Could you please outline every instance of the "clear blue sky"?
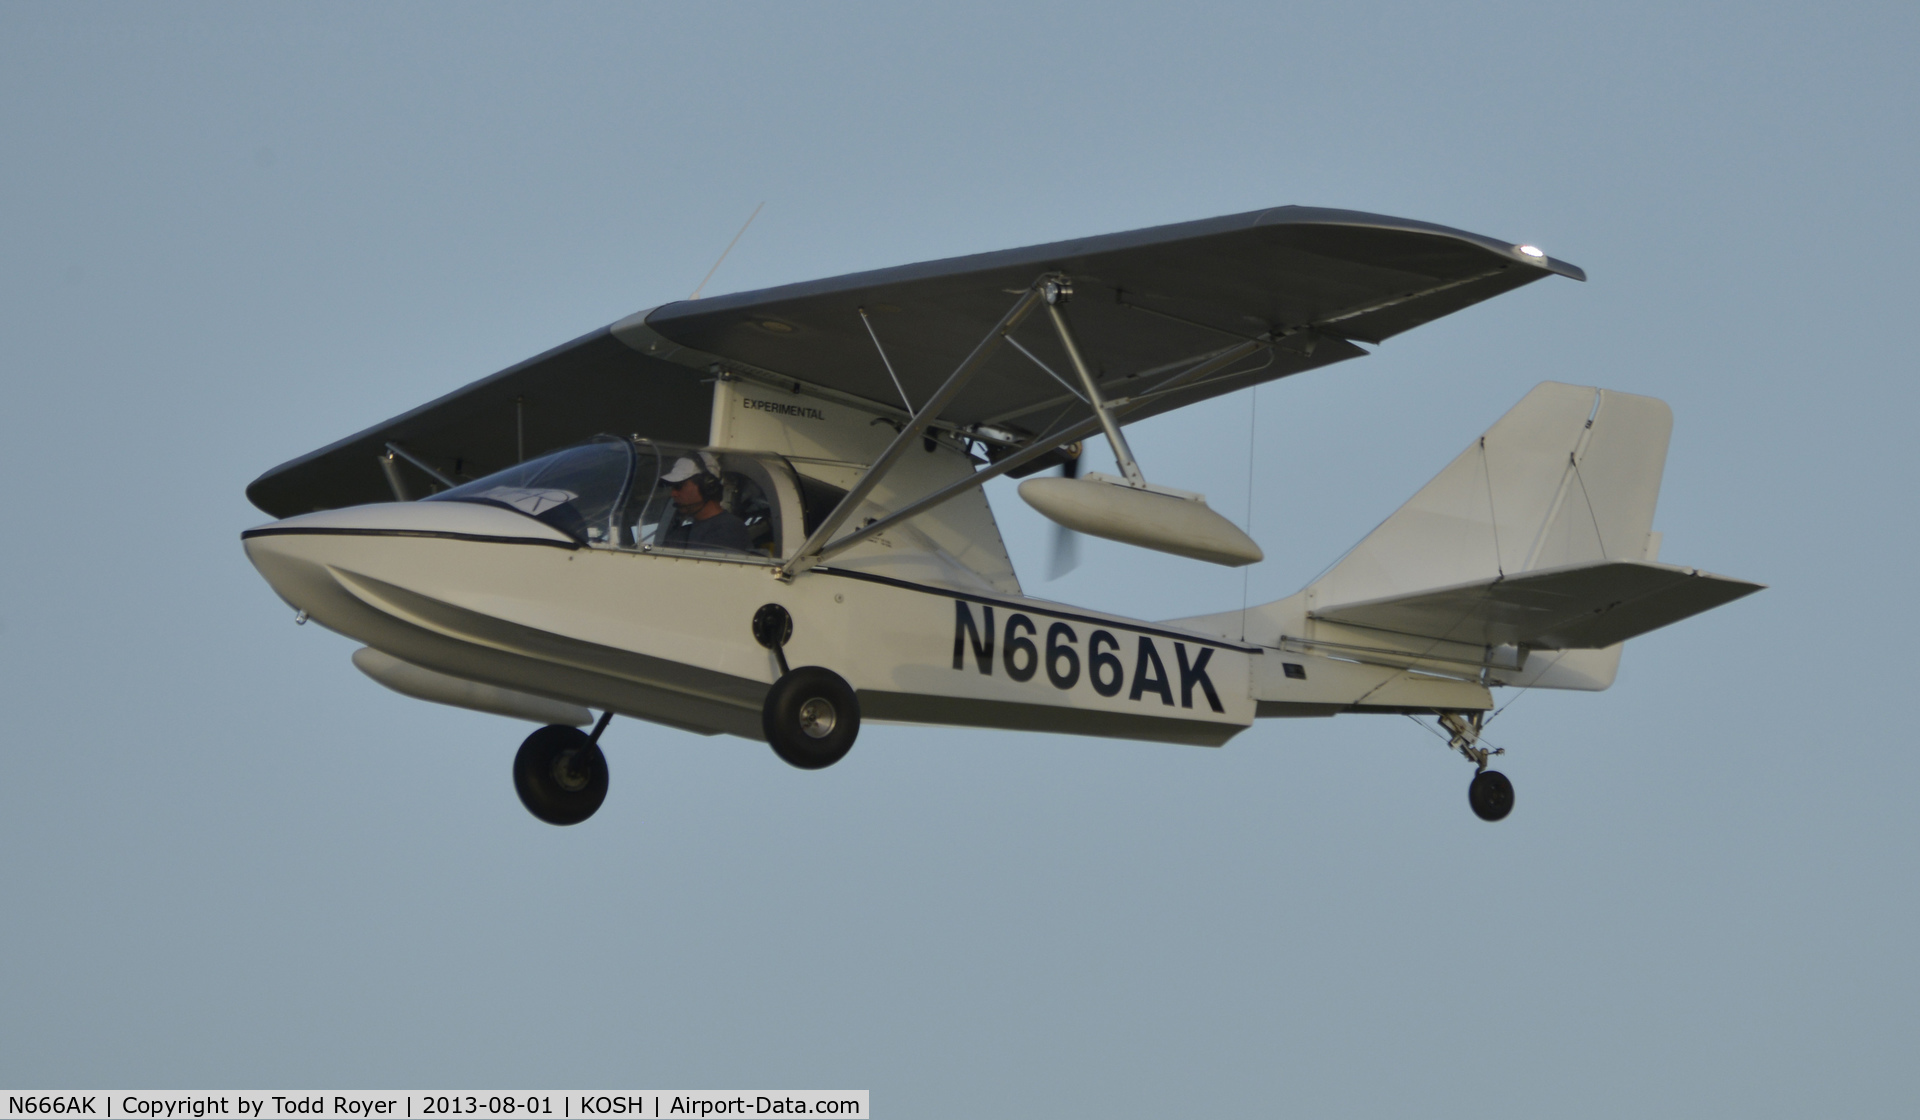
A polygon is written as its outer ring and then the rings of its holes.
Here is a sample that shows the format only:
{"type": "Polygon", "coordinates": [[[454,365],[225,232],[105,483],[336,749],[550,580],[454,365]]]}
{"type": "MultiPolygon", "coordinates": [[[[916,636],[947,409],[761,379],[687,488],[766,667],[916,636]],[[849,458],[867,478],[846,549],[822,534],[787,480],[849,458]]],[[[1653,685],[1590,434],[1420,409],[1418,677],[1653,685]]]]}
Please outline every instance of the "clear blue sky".
{"type": "MultiPolygon", "coordinates": [[[[1920,1095],[1913,568],[1918,8],[1896,4],[1286,5],[178,6],[0,6],[0,466],[13,482],[0,569],[0,1085],[867,1087],[886,1116],[1261,1114],[1381,1116],[1899,1115],[1920,1095]],[[759,201],[767,208],[710,285],[710,293],[1293,202],[1387,212],[1543,246],[1593,277],[1541,283],[1390,342],[1363,360],[1241,396],[1140,425],[1134,445],[1153,476],[1244,513],[1270,558],[1249,576],[1255,602],[1291,593],[1543,378],[1662,396],[1678,418],[1658,519],[1668,559],[1772,584],[1768,592],[1633,643],[1608,694],[1528,694],[1494,725],[1520,807],[1498,827],[1467,812],[1467,766],[1404,718],[1263,722],[1221,751],[985,732],[869,728],[845,764],[814,775],[781,766],[764,746],[615,721],[607,807],[573,830],[532,822],[508,781],[522,724],[403,700],[357,674],[348,641],[292,619],[242,557],[237,533],[262,520],[241,491],[262,470],[637,309],[685,296],[759,201]]],[[[1054,597],[1163,618],[1239,605],[1241,575],[1094,542],[1076,574],[1045,584],[1046,527],[1002,487],[994,498],[1028,586],[1054,597]]]]}

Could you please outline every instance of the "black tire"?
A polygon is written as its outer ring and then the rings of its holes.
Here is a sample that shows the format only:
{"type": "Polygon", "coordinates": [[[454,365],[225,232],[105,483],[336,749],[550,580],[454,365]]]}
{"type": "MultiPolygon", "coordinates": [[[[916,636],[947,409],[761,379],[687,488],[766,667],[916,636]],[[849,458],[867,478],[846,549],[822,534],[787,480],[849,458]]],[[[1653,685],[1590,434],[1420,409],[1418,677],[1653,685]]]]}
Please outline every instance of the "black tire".
{"type": "Polygon", "coordinates": [[[810,666],[789,670],[772,687],[763,706],[763,730],[776,755],[791,765],[804,770],[819,770],[840,761],[850,750],[858,734],[860,719],[858,700],[854,691],[840,675],[822,667],[810,666]]]}
{"type": "Polygon", "coordinates": [[[1491,822],[1503,819],[1513,810],[1515,799],[1514,787],[1508,778],[1500,772],[1488,770],[1476,775],[1469,787],[1469,802],[1475,814],[1484,820],[1491,822]]]}
{"type": "Polygon", "coordinates": [[[537,818],[552,825],[574,825],[591,817],[603,803],[609,787],[609,771],[602,752],[586,733],[575,727],[552,725],[537,730],[522,743],[513,766],[514,785],[522,803],[537,818]]]}

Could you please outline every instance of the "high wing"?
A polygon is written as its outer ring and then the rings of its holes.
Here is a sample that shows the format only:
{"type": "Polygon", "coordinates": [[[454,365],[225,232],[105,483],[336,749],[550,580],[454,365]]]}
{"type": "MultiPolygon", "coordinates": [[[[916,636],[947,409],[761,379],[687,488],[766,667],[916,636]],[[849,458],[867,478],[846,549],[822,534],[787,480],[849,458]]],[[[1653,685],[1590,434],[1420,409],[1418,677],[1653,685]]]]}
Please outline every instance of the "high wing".
{"type": "MultiPolygon", "coordinates": [[[[1365,354],[1362,347],[1551,274],[1585,279],[1580,269],[1529,249],[1447,227],[1350,211],[1290,206],[1161,227],[929,262],[658,307],[611,325],[264,474],[247,489],[253,504],[276,516],[390,499],[379,459],[391,444],[454,480],[478,477],[528,456],[605,431],[700,443],[708,432],[711,402],[702,380],[725,374],[835,399],[900,419],[923,405],[1024,292],[1045,275],[1064,275],[1074,292],[1065,312],[1104,397],[1129,422],[1253,385],[1365,354]],[[1252,339],[1264,342],[1257,351],[1202,378],[1156,391],[1162,380],[1252,339]]],[[[1025,321],[932,420],[934,427],[978,439],[995,454],[1052,443],[1090,417],[1057,334],[1039,316],[1025,321]]]]}

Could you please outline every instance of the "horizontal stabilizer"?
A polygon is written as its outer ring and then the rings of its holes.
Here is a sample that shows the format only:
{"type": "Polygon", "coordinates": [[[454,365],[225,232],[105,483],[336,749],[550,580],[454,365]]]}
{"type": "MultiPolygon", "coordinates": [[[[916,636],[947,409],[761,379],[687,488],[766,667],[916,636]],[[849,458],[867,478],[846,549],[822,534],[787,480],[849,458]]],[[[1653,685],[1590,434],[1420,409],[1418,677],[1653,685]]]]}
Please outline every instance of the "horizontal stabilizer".
{"type": "Polygon", "coordinates": [[[1520,646],[1559,650],[1604,648],[1750,594],[1764,586],[1679,566],[1640,561],[1615,560],[1558,567],[1311,611],[1313,619],[1435,640],[1481,646],[1520,646]]]}

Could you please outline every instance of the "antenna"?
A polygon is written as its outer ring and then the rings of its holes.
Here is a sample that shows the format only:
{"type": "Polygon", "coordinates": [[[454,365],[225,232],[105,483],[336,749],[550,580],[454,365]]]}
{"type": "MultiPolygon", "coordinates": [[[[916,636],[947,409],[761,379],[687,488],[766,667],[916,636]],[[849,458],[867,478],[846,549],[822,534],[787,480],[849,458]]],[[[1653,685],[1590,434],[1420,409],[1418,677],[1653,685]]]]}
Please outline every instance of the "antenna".
{"type": "Polygon", "coordinates": [[[765,205],[763,200],[755,209],[700,283],[689,296],[688,300],[698,300],[701,292],[734,247],[765,205]]]}

